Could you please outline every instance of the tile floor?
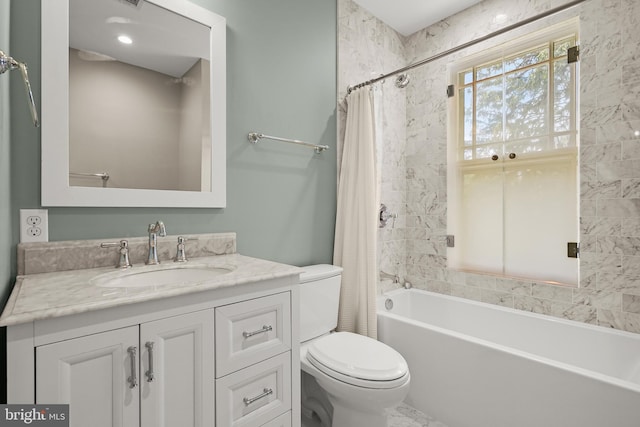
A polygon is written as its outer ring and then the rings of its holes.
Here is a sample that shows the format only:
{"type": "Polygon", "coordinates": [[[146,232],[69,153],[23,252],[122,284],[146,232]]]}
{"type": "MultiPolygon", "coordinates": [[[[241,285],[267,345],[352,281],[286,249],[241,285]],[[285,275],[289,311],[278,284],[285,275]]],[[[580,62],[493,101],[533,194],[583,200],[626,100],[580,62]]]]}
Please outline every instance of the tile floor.
{"type": "Polygon", "coordinates": [[[443,423],[435,420],[431,417],[406,404],[402,403],[394,408],[389,410],[388,415],[388,427],[448,427],[443,423]]]}
{"type": "MultiPolygon", "coordinates": [[[[388,427],[447,427],[444,423],[437,421],[425,414],[415,409],[408,405],[402,403],[394,408],[389,410],[388,415],[388,427]]],[[[309,420],[303,419],[302,427],[320,427],[319,423],[313,420],[309,420]]],[[[338,427],[348,427],[346,426],[335,426],[338,427]]]]}

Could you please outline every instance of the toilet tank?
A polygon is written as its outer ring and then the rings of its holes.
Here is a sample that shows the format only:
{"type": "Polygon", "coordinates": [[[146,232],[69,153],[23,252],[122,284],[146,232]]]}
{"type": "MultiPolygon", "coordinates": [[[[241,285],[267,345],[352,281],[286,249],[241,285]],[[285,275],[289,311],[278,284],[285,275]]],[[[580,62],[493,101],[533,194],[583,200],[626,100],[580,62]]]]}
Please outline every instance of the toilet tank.
{"type": "Polygon", "coordinates": [[[305,271],[300,276],[300,341],[303,342],[329,332],[337,327],[337,323],[341,281],[342,267],[325,264],[302,267],[305,271]]]}

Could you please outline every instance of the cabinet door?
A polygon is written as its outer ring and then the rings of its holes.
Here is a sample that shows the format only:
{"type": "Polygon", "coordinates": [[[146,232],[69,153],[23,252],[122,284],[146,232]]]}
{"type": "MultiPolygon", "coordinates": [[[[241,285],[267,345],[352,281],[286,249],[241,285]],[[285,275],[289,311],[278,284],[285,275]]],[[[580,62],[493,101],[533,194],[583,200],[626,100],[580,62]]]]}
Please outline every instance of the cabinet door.
{"type": "Polygon", "coordinates": [[[128,349],[138,349],[138,326],[125,328],[41,346],[36,349],[36,403],[45,404],[66,403],[70,404],[70,427],[139,427],[139,387],[131,388],[132,361],[137,372],[138,359],[128,349]]]}
{"type": "Polygon", "coordinates": [[[214,426],[214,313],[212,309],[142,324],[140,328],[141,364],[141,418],[143,427],[171,427],[176,426],[187,427],[214,426]]]}

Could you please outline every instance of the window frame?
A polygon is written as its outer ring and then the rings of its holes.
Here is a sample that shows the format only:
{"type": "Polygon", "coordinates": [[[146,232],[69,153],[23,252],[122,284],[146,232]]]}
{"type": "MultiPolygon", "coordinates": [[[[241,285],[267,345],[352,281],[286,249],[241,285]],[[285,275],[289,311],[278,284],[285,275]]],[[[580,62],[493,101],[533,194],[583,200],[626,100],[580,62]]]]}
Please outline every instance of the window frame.
{"type": "MultiPolygon", "coordinates": [[[[478,45],[484,49],[453,61],[448,66],[449,82],[454,85],[453,96],[449,98],[447,128],[447,234],[457,234],[457,218],[462,201],[458,199],[459,195],[460,175],[465,170],[498,167],[505,156],[500,156],[500,162],[495,162],[488,157],[463,161],[460,146],[464,147],[464,101],[460,99],[464,87],[459,80],[459,75],[462,71],[507,58],[533,49],[543,44],[548,44],[550,49],[548,62],[551,69],[554,62],[553,42],[561,41],[571,36],[575,36],[575,45],[579,46],[580,42],[579,21],[574,18],[538,31],[527,34],[491,47],[484,44],[478,45]]],[[[555,131],[554,84],[552,69],[548,77],[547,123],[549,127],[547,134],[541,137],[553,143],[554,137],[560,134],[569,134],[574,143],[569,148],[556,148],[552,150],[533,151],[517,156],[520,161],[544,162],[553,161],[554,155],[560,162],[573,158],[575,162],[575,172],[578,185],[576,190],[577,216],[576,239],[579,239],[579,139],[580,120],[579,115],[579,62],[572,74],[571,89],[571,101],[572,116],[569,131],[555,131]]],[[[447,269],[518,279],[533,280],[538,282],[555,283],[551,278],[520,277],[507,273],[503,264],[502,274],[492,271],[490,266],[485,270],[478,268],[470,269],[464,267],[465,263],[459,250],[450,247],[447,251],[447,269]]],[[[579,259],[577,268],[577,283],[563,283],[573,287],[579,286],[579,259]]],[[[503,137],[497,144],[507,147],[510,141],[503,137]]]]}

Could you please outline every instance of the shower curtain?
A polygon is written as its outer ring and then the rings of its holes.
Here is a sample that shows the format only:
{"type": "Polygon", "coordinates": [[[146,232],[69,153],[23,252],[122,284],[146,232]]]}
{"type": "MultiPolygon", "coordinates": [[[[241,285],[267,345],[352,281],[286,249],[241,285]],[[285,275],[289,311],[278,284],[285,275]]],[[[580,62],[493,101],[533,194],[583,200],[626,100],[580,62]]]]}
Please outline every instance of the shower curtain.
{"type": "Polygon", "coordinates": [[[351,93],[347,98],[347,113],[346,126],[339,180],[334,251],[334,264],[343,267],[338,324],[338,330],[359,333],[373,338],[377,338],[376,313],[377,257],[377,213],[379,204],[375,132],[374,107],[370,87],[365,87],[351,93]]]}

